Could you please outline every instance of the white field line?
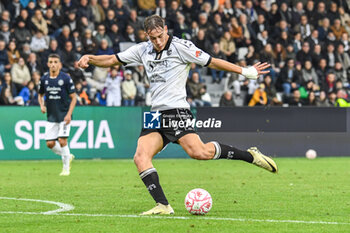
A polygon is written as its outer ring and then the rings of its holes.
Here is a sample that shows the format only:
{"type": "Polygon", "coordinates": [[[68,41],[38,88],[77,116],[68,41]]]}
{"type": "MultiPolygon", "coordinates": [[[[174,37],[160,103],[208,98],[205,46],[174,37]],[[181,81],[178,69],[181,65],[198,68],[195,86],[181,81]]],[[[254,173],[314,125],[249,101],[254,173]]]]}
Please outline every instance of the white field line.
{"type": "Polygon", "coordinates": [[[14,214],[37,215],[42,215],[65,216],[75,216],[98,217],[105,217],[128,218],[140,218],[163,219],[188,220],[200,220],[223,221],[228,221],[251,222],[279,223],[311,224],[332,225],[350,225],[350,223],[344,222],[338,222],[316,221],[292,220],[286,220],[264,219],[254,219],[246,218],[248,219],[240,218],[223,218],[211,217],[199,216],[195,217],[175,216],[163,216],[157,215],[151,216],[129,215],[107,214],[97,214],[75,213],[61,213],[61,212],[73,210],[74,206],[68,204],[57,202],[41,200],[32,199],[16,198],[0,197],[0,199],[16,200],[25,201],[41,202],[50,204],[54,204],[60,207],[59,209],[51,211],[43,212],[31,212],[9,211],[0,211],[0,214],[14,214]]]}
{"type": "Polygon", "coordinates": [[[39,212],[38,214],[50,215],[51,214],[56,214],[60,212],[62,212],[69,211],[74,209],[74,206],[67,204],[59,202],[50,201],[44,200],[31,199],[19,198],[1,197],[0,198],[0,199],[13,200],[21,201],[38,202],[44,203],[51,204],[58,206],[59,208],[54,210],[43,212],[39,212]]]}

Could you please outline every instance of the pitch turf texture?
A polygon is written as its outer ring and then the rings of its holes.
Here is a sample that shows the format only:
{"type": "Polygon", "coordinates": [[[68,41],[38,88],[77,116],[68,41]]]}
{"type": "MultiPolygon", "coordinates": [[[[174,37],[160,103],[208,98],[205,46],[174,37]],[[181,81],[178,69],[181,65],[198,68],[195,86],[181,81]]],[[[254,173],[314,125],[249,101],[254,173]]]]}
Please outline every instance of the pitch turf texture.
{"type": "Polygon", "coordinates": [[[275,175],[249,164],[238,161],[197,161],[189,159],[155,159],[154,164],[158,171],[163,188],[175,212],[175,216],[165,217],[140,217],[136,215],[154,206],[153,201],[138,176],[135,166],[131,160],[75,160],[70,177],[58,177],[61,167],[61,161],[9,161],[0,163],[0,196],[17,199],[0,199],[0,232],[88,232],[231,232],[350,232],[350,158],[318,158],[314,161],[303,158],[276,158],[280,170],[279,174],[275,175]],[[187,192],[194,188],[202,188],[208,190],[213,198],[213,209],[205,216],[192,216],[184,209],[184,198],[187,192]],[[47,203],[19,200],[20,198],[60,202],[74,206],[73,210],[46,215],[41,213],[58,209],[56,205],[47,203]]]}

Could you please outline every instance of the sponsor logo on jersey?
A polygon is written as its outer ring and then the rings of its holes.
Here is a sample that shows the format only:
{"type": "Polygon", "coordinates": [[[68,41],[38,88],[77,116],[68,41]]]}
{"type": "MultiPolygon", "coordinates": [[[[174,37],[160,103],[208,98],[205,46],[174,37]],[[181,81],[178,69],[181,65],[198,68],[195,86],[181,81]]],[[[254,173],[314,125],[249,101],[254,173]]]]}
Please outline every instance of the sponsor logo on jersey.
{"type": "Polygon", "coordinates": [[[166,80],[164,78],[157,74],[155,74],[151,76],[150,81],[151,83],[166,82],[166,80]]]}
{"type": "Polygon", "coordinates": [[[197,57],[201,56],[202,52],[203,51],[197,50],[196,53],[195,57],[196,56],[197,57]]]}
{"type": "Polygon", "coordinates": [[[159,129],[161,125],[161,113],[158,111],[154,112],[144,112],[143,127],[143,128],[148,129],[159,129]]]}
{"type": "Polygon", "coordinates": [[[64,83],[64,82],[61,78],[58,82],[58,85],[62,86],[64,83]]]}

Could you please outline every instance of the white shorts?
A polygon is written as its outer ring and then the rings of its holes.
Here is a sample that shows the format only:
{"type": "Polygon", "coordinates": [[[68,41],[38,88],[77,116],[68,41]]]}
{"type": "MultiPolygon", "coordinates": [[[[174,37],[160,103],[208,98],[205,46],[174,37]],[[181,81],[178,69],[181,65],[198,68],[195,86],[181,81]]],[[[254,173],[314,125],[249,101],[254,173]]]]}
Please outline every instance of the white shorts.
{"type": "Polygon", "coordinates": [[[55,122],[47,122],[45,128],[45,140],[56,140],[59,138],[65,138],[69,137],[71,125],[69,123],[67,126],[65,121],[59,123],[55,122]]]}

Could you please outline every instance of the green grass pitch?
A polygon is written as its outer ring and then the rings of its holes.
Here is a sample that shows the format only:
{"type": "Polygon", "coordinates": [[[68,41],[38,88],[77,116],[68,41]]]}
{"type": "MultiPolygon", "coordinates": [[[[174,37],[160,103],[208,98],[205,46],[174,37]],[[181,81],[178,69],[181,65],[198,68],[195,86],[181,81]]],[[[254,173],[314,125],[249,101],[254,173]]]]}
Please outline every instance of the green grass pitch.
{"type": "Polygon", "coordinates": [[[318,158],[314,161],[303,158],[278,158],[277,162],[280,170],[279,174],[275,175],[249,164],[239,161],[197,161],[189,159],[155,159],[154,164],[158,171],[161,183],[170,203],[175,211],[175,215],[170,217],[138,217],[137,214],[153,207],[154,203],[139,177],[132,160],[77,160],[73,162],[71,177],[58,177],[61,167],[61,161],[1,161],[0,166],[0,197],[17,198],[17,199],[0,199],[0,232],[65,232],[153,232],[283,232],[350,232],[350,158],[318,158]],[[191,216],[184,207],[184,198],[187,192],[194,188],[203,188],[210,192],[213,198],[213,209],[205,216],[191,216]],[[38,214],[47,211],[58,209],[56,205],[40,202],[17,200],[21,198],[59,202],[75,206],[73,210],[50,215],[38,214]]]}

